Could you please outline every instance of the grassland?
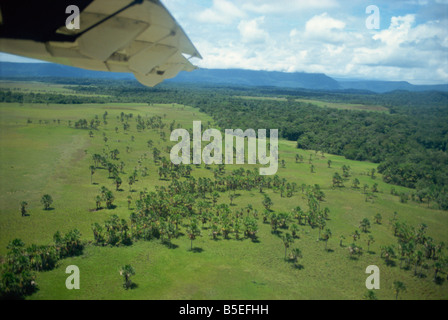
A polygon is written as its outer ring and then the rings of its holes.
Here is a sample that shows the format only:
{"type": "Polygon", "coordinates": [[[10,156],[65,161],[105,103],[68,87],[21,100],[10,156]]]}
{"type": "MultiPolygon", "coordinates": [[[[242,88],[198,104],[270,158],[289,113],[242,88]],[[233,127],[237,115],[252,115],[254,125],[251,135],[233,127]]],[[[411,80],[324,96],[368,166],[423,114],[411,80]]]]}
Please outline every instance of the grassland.
{"type": "MultiPolygon", "coordinates": [[[[60,84],[48,83],[36,81],[20,81],[4,80],[0,80],[0,88],[6,90],[10,90],[13,92],[29,93],[54,94],[72,95],[83,96],[92,96],[92,94],[79,93],[72,89],[76,85],[60,84]]],[[[94,94],[94,96],[101,97],[107,97],[106,95],[102,95],[94,94]]]]}
{"type": "MultiPolygon", "coordinates": [[[[318,229],[300,226],[299,237],[292,246],[302,250],[301,270],[284,260],[284,247],[281,238],[271,233],[271,227],[259,219],[258,241],[238,240],[232,234],[229,239],[211,240],[207,230],[202,230],[202,236],[194,241],[195,251],[190,251],[190,241],[185,235],[172,240],[175,249],[170,249],[159,241],[139,241],[128,247],[100,247],[93,245],[92,222],[104,223],[113,213],[126,220],[134,208],[127,209],[127,195],[137,196],[138,192],[146,188],[151,192],[158,185],[168,185],[169,181],[160,180],[147,143],[150,138],[166,157],[171,142],[162,141],[157,131],[149,130],[138,132],[133,121],[129,132],[123,132],[118,118],[122,112],[144,117],[160,116],[167,125],[174,120],[185,128],[191,128],[193,120],[212,121],[208,116],[191,107],[176,104],[162,105],[122,104],[94,105],[47,105],[2,103],[0,107],[0,173],[2,181],[0,185],[0,255],[5,255],[8,242],[16,237],[28,244],[51,244],[56,231],[66,232],[77,227],[87,244],[83,255],[60,260],[58,267],[50,271],[38,273],[37,282],[39,290],[28,299],[288,299],[363,299],[365,292],[366,266],[377,265],[381,272],[381,289],[375,292],[379,299],[395,299],[393,281],[404,282],[408,290],[400,294],[401,299],[448,299],[448,285],[445,280],[440,284],[434,284],[431,269],[424,270],[425,278],[414,277],[412,270],[401,269],[397,258],[397,266],[388,266],[380,256],[380,245],[397,244],[389,221],[396,211],[400,220],[415,226],[424,222],[428,227],[428,233],[437,241],[447,242],[448,214],[413,202],[401,203],[398,197],[389,194],[392,186],[383,182],[379,174],[374,180],[366,173],[377,166],[373,163],[352,161],[328,154],[316,156],[314,151],[297,150],[292,142],[280,141],[279,147],[280,159],[286,160],[286,168],[279,168],[278,175],[298,184],[320,185],[326,196],[324,205],[332,210],[327,225],[333,234],[328,243],[328,252],[323,241],[318,241],[318,229]],[[123,191],[114,192],[116,209],[95,211],[95,197],[102,185],[115,190],[106,170],[97,170],[91,183],[89,167],[94,153],[101,152],[104,148],[121,150],[119,157],[126,165],[124,171],[129,172],[138,166],[140,160],[149,170],[149,176],[140,178],[133,187],[137,191],[130,193],[126,182],[122,187],[123,191]],[[350,236],[364,217],[372,222],[370,233],[377,240],[371,246],[371,253],[366,252],[356,260],[350,259],[346,245],[352,242],[350,236]],[[108,125],[101,125],[91,139],[87,130],[73,129],[67,122],[103,115],[106,110],[108,114],[108,125]],[[70,265],[78,265],[81,275],[81,290],[67,290],[65,268],[70,265]],[[138,286],[132,290],[123,290],[119,269],[126,264],[130,264],[137,270],[133,280],[138,286]],[[361,189],[351,188],[351,178],[359,178],[361,185],[378,183],[379,192],[368,202],[361,189]],[[341,171],[342,165],[351,166],[351,176],[343,188],[332,188],[333,173],[341,171]],[[45,193],[52,194],[54,201],[53,210],[44,211],[39,199],[45,193]],[[21,217],[19,207],[20,201],[28,201],[29,217],[21,217]],[[383,217],[383,224],[373,224],[374,217],[379,212],[383,217]],[[311,173],[307,159],[312,155],[315,172],[311,173]],[[306,160],[302,163],[296,163],[295,156],[299,152],[306,160]],[[106,148],[102,137],[104,132],[109,137],[106,148]],[[339,243],[341,234],[345,236],[343,247],[339,243]],[[333,162],[328,168],[328,160],[333,162]]],[[[277,212],[290,211],[297,206],[307,207],[306,199],[300,192],[289,198],[281,198],[280,193],[265,189],[274,202],[272,209],[277,212]]],[[[263,195],[257,191],[239,191],[231,209],[236,210],[251,205],[261,213],[264,209],[262,203],[263,195]]],[[[193,169],[193,177],[213,177],[212,171],[202,167],[193,169]]],[[[366,247],[367,234],[362,234],[359,246],[366,247]]],[[[218,203],[229,203],[229,197],[223,193],[218,203]]],[[[240,166],[227,166],[227,173],[240,166]]],[[[410,191],[405,188],[395,187],[399,191],[410,191]]],[[[245,169],[254,168],[246,164],[245,169]]]]}
{"type": "MultiPolygon", "coordinates": [[[[351,103],[346,103],[332,102],[313,99],[295,99],[295,101],[313,105],[324,108],[331,108],[343,110],[350,110],[367,111],[376,112],[389,113],[389,109],[385,107],[376,105],[372,105],[351,103]]],[[[246,99],[251,100],[262,100],[283,101],[287,101],[287,98],[273,97],[264,97],[242,96],[238,96],[238,98],[246,99]]]]}

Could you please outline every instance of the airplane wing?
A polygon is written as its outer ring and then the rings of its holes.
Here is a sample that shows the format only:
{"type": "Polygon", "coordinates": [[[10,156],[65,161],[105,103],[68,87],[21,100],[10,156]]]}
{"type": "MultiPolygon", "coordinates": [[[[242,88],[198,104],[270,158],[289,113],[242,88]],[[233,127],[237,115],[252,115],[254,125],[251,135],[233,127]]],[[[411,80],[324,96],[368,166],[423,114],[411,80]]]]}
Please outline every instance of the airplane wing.
{"type": "Polygon", "coordinates": [[[173,78],[181,71],[191,71],[197,68],[189,61],[192,57],[203,58],[176,21],[159,0],[1,0],[0,5],[0,51],[91,70],[134,73],[136,79],[145,85],[152,87],[166,79],[173,78]],[[74,5],[79,8],[79,29],[68,29],[65,22],[72,12],[66,12],[67,7],[74,5]]]}

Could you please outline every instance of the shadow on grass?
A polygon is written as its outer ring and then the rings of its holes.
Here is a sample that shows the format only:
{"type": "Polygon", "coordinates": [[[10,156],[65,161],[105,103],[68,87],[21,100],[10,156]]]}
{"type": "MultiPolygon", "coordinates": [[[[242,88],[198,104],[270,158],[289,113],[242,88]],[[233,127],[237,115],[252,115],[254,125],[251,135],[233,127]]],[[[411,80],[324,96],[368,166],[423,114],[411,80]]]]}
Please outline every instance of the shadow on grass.
{"type": "Polygon", "coordinates": [[[443,285],[443,284],[445,281],[445,279],[439,276],[437,276],[434,280],[434,282],[438,285],[443,285]]]}
{"type": "Polygon", "coordinates": [[[282,237],[283,232],[277,229],[278,230],[273,231],[275,230],[271,230],[271,234],[272,234],[280,238],[282,237]]]}
{"type": "Polygon", "coordinates": [[[138,288],[138,284],[134,283],[133,282],[127,290],[129,289],[133,290],[131,289],[135,289],[138,288]]]}
{"type": "Polygon", "coordinates": [[[178,248],[179,246],[167,240],[165,240],[161,243],[169,249],[173,249],[173,250],[178,248]]]}
{"type": "Polygon", "coordinates": [[[396,267],[396,262],[392,260],[386,260],[386,265],[390,267],[396,267]]]}
{"type": "Polygon", "coordinates": [[[195,247],[189,250],[192,252],[195,253],[202,253],[204,250],[202,248],[198,247],[195,247]]]}

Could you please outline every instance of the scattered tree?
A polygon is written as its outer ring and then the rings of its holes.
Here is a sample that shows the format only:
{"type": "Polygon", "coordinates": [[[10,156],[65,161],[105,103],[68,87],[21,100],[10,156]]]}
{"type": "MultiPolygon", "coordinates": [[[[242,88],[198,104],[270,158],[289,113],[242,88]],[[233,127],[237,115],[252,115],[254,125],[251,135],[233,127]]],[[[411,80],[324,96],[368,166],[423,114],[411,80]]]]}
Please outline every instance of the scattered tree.
{"type": "Polygon", "coordinates": [[[130,265],[126,265],[122,267],[120,271],[120,275],[123,277],[123,287],[127,290],[132,288],[133,286],[131,279],[132,276],[135,275],[135,269],[130,265]]]}
{"type": "Polygon", "coordinates": [[[47,210],[49,210],[53,202],[53,201],[52,197],[48,194],[44,194],[41,199],[41,203],[44,205],[44,209],[47,210]]]}

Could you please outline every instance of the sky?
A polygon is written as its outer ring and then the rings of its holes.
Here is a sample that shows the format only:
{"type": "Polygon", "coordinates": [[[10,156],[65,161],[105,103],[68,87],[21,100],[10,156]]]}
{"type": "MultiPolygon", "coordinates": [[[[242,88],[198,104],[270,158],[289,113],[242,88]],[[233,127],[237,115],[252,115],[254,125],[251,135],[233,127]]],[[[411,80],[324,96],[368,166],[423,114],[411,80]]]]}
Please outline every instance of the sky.
{"type": "MultiPolygon", "coordinates": [[[[408,81],[414,84],[427,84],[448,83],[448,0],[319,0],[313,1],[291,0],[161,0],[186,32],[203,57],[203,60],[193,59],[194,63],[203,68],[236,68],[256,70],[295,72],[324,73],[334,78],[400,81],[408,81]],[[369,6],[376,6],[380,13],[372,20],[372,11],[365,12],[369,6]],[[365,22],[379,20],[379,29],[368,28],[365,22]]],[[[18,59],[1,53],[0,60],[16,60],[18,59]]]]}

